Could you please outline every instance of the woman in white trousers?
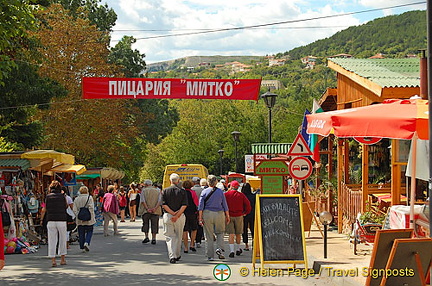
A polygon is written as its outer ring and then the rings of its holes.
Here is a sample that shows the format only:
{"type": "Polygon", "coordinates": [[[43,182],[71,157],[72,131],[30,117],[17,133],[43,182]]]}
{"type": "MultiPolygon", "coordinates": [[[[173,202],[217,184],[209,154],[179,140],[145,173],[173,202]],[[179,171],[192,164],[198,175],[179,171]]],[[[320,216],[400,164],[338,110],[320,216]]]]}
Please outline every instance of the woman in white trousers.
{"type": "Polygon", "coordinates": [[[47,219],[48,239],[48,257],[50,257],[52,262],[52,267],[57,267],[56,258],[56,248],[58,242],[58,249],[57,253],[61,258],[60,265],[66,265],[67,243],[67,222],[66,210],[68,206],[65,196],[61,191],[61,184],[57,181],[52,181],[49,187],[50,193],[47,195],[45,205],[42,210],[42,220],[45,215],[47,219]]]}

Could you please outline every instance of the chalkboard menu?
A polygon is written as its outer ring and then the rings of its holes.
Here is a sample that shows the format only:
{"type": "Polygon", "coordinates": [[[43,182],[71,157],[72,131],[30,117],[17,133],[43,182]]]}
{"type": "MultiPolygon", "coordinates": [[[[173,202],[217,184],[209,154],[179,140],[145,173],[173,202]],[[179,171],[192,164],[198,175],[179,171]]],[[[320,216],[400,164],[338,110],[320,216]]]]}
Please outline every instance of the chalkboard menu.
{"type": "Polygon", "coordinates": [[[259,237],[261,262],[269,263],[278,262],[302,262],[306,264],[305,244],[302,220],[301,199],[300,195],[259,195],[257,204],[258,220],[258,233],[259,237]]]}

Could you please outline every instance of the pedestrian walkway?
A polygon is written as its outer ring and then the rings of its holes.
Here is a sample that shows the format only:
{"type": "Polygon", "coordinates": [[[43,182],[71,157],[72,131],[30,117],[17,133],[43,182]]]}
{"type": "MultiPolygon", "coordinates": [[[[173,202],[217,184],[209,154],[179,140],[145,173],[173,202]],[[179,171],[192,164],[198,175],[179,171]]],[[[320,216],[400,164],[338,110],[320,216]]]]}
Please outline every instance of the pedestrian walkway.
{"type": "MultiPolygon", "coordinates": [[[[319,286],[336,285],[364,285],[365,277],[328,277],[322,270],[322,275],[303,278],[285,274],[273,276],[268,272],[252,269],[252,251],[244,251],[242,255],[229,258],[227,254],[225,260],[206,261],[204,243],[202,248],[197,248],[197,252],[182,253],[181,260],[175,264],[170,264],[164,237],[162,233],[162,222],[156,245],[141,243],[144,237],[141,231],[141,220],[137,218],[136,222],[119,223],[120,235],[104,237],[102,227],[96,227],[89,253],[81,253],[77,242],[72,244],[67,256],[67,265],[53,268],[47,255],[47,246],[43,245],[37,253],[22,255],[6,255],[6,267],[0,272],[0,286],[20,285],[90,285],[94,286],[123,285],[213,285],[218,282],[227,285],[294,285],[298,286],[315,285],[319,286]],[[217,281],[215,277],[220,263],[226,264],[230,269],[230,277],[224,282],[217,281]]],[[[352,269],[356,267],[368,267],[370,255],[364,256],[354,256],[346,237],[333,232],[329,233],[328,259],[322,259],[323,248],[321,236],[317,230],[312,230],[310,238],[306,239],[307,251],[310,269],[314,264],[335,269],[352,269]]],[[[291,267],[293,265],[278,265],[279,268],[291,267]]],[[[226,247],[228,249],[227,237],[225,237],[226,247]]]]}
{"type": "Polygon", "coordinates": [[[366,280],[365,271],[369,267],[372,249],[372,245],[362,244],[358,245],[357,255],[354,255],[353,244],[350,243],[348,235],[338,234],[336,230],[327,232],[328,240],[327,259],[324,259],[324,242],[322,237],[317,228],[313,226],[309,239],[306,232],[306,242],[309,264],[314,268],[315,272],[319,272],[321,267],[321,276],[327,277],[336,285],[352,286],[365,285],[366,280]]]}

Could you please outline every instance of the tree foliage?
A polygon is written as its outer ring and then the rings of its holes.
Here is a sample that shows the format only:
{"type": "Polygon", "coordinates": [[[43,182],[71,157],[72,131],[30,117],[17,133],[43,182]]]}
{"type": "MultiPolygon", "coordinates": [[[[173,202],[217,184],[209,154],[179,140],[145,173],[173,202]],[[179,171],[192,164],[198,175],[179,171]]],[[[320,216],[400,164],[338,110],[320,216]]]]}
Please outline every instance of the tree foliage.
{"type": "Polygon", "coordinates": [[[127,169],[127,163],[132,157],[129,151],[137,135],[137,128],[129,115],[132,111],[126,107],[126,102],[121,100],[101,100],[89,101],[81,99],[81,77],[86,76],[121,76],[116,66],[107,64],[109,49],[105,42],[100,40],[106,36],[106,32],[101,32],[86,18],[74,18],[60,5],[54,4],[37,14],[42,23],[36,35],[40,40],[41,46],[38,51],[43,55],[42,65],[40,69],[40,73],[57,81],[67,88],[68,94],[65,99],[55,99],[49,110],[40,113],[40,117],[45,127],[45,135],[48,140],[41,146],[51,149],[61,150],[75,155],[78,161],[93,166],[109,166],[121,169],[127,169]]]}
{"type": "Polygon", "coordinates": [[[114,26],[117,19],[117,15],[113,9],[108,7],[106,3],[103,5],[98,5],[102,0],[51,0],[52,3],[58,3],[62,5],[65,9],[69,10],[70,15],[71,15],[75,18],[84,16],[82,14],[90,20],[90,23],[95,25],[101,31],[108,32],[112,31],[112,27],[114,26]]]}
{"type": "Polygon", "coordinates": [[[35,66],[23,61],[18,61],[16,67],[12,69],[9,77],[5,81],[5,85],[0,87],[0,108],[2,108],[0,119],[0,124],[2,127],[0,130],[0,136],[11,143],[15,143],[16,147],[21,146],[17,150],[39,146],[43,141],[43,127],[40,121],[32,120],[32,116],[36,113],[38,109],[44,109],[48,108],[48,104],[52,98],[66,96],[66,90],[60,85],[52,79],[45,77],[40,77],[35,66]]]}
{"type": "MultiPolygon", "coordinates": [[[[174,108],[170,107],[167,100],[163,99],[140,99],[136,100],[131,100],[131,106],[140,111],[137,113],[129,114],[136,119],[133,121],[137,123],[137,127],[145,140],[152,143],[159,143],[161,139],[171,132],[178,119],[178,113],[174,108]]],[[[125,77],[132,78],[141,77],[146,65],[144,58],[146,54],[142,54],[137,50],[132,48],[132,46],[137,40],[131,36],[124,36],[111,50],[108,59],[109,62],[116,65],[121,68],[121,70],[125,77]]]]}
{"type": "Polygon", "coordinates": [[[237,148],[239,166],[244,166],[243,155],[250,153],[251,143],[260,142],[265,142],[267,137],[267,130],[264,121],[264,105],[254,102],[219,100],[174,100],[170,103],[179,111],[180,119],[173,131],[157,145],[149,147],[150,152],[144,164],[142,177],[150,177],[154,180],[160,181],[162,177],[163,167],[168,164],[194,163],[206,165],[211,173],[219,173],[219,157],[218,150],[224,149],[224,172],[235,170],[235,151],[233,139],[231,135],[231,131],[241,131],[241,136],[237,148]]]}
{"type": "Polygon", "coordinates": [[[28,30],[32,30],[35,26],[35,20],[33,14],[34,7],[31,4],[32,1],[20,0],[12,0],[4,1],[0,1],[0,78],[0,85],[4,84],[3,80],[7,77],[11,71],[16,65],[13,59],[17,52],[17,50],[20,50],[22,45],[26,40],[28,30]]]}
{"type": "Polygon", "coordinates": [[[282,54],[288,55],[293,59],[299,59],[304,56],[311,55],[322,57],[328,57],[342,53],[347,53],[359,58],[369,57],[381,52],[388,57],[404,57],[408,54],[416,54],[419,49],[423,49],[427,47],[426,19],[426,15],[425,11],[411,11],[398,15],[394,15],[376,19],[360,26],[353,26],[341,31],[330,37],[325,39],[319,40],[308,45],[296,48],[282,54]]]}
{"type": "Polygon", "coordinates": [[[145,69],[146,65],[144,58],[146,54],[142,54],[137,50],[132,50],[132,44],[136,43],[136,39],[131,36],[124,36],[111,50],[108,59],[110,63],[115,64],[122,67],[122,71],[125,77],[131,78],[132,77],[139,77],[142,72],[145,69]]]}

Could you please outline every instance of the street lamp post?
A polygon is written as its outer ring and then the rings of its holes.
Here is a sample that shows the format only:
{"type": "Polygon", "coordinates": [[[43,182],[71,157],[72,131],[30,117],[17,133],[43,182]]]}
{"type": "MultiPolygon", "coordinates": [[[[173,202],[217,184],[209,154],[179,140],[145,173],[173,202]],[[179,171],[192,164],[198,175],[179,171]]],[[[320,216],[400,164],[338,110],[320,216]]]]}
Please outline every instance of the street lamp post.
{"type": "Polygon", "coordinates": [[[223,173],[223,163],[222,159],[224,152],[224,151],[225,150],[222,149],[218,150],[218,153],[220,157],[220,175],[224,174],[223,173]]]}
{"type": "Polygon", "coordinates": [[[327,256],[327,226],[332,222],[333,218],[332,214],[331,213],[327,211],[324,211],[319,214],[319,218],[320,222],[324,225],[324,257],[326,260],[327,256]]]}
{"type": "Polygon", "coordinates": [[[235,147],[235,159],[236,173],[240,172],[238,171],[238,167],[237,150],[237,143],[239,140],[241,134],[242,133],[238,131],[235,131],[231,132],[231,134],[233,136],[235,147]]]}
{"type": "Polygon", "coordinates": [[[272,143],[272,108],[274,107],[276,100],[277,94],[272,93],[269,91],[268,91],[260,96],[263,98],[267,107],[268,107],[269,113],[268,111],[269,117],[268,122],[268,143],[272,143]]]}

